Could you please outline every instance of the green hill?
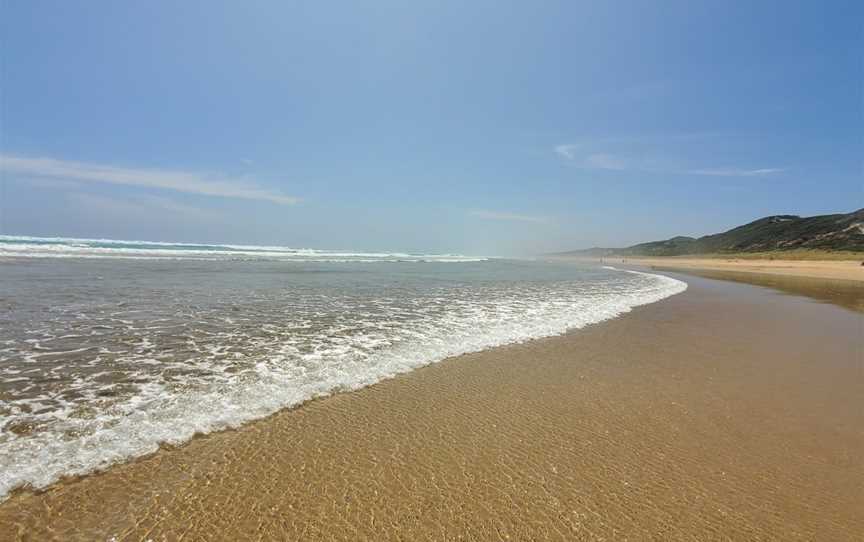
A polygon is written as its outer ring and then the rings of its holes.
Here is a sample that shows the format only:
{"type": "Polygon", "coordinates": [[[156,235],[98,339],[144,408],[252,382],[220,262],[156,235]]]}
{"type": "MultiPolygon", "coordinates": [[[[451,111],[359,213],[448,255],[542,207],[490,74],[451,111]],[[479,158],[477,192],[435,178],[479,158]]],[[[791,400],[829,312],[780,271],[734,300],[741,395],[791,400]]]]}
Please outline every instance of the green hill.
{"type": "Polygon", "coordinates": [[[792,215],[778,215],[766,217],[721,233],[709,235],[698,238],[680,236],[665,240],[643,243],[625,248],[595,248],[554,254],[558,256],[598,256],[609,255],[632,256],[671,256],[734,253],[755,253],[809,250],[824,251],[864,252],[864,208],[850,213],[803,217],[792,215]]]}

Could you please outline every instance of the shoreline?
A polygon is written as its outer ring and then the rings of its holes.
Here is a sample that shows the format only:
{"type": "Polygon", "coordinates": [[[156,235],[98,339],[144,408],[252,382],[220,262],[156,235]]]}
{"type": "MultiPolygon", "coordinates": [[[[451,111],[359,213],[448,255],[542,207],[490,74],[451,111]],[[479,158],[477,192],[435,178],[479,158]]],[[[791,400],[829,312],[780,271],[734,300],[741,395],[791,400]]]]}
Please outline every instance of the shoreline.
{"type": "MultiPolygon", "coordinates": [[[[602,259],[603,263],[622,264],[631,264],[663,269],[686,270],[729,271],[745,273],[770,274],[788,276],[864,282],[864,267],[860,260],[783,260],[725,258],[673,257],[658,257],[654,258],[640,257],[631,258],[611,257],[602,259]]],[[[599,258],[591,261],[599,261],[599,258]]]]}
{"type": "MultiPolygon", "coordinates": [[[[64,478],[83,476],[156,452],[168,442],[173,446],[180,446],[197,435],[233,429],[283,410],[297,408],[311,399],[352,391],[418,368],[466,353],[484,351],[496,347],[560,334],[621,315],[640,305],[654,302],[687,288],[685,283],[659,275],[627,270],[614,273],[617,278],[647,274],[650,285],[621,294],[608,294],[584,310],[556,310],[547,310],[541,318],[527,313],[509,326],[483,326],[489,319],[472,317],[466,333],[457,328],[448,335],[429,335],[432,339],[426,344],[419,342],[412,348],[384,349],[376,365],[367,366],[364,371],[334,371],[337,378],[328,379],[326,374],[316,375],[321,385],[303,387],[310,381],[299,378],[278,384],[266,382],[243,387],[241,382],[231,390],[239,399],[209,403],[210,407],[195,414],[202,401],[187,401],[185,396],[167,393],[160,403],[161,409],[148,409],[145,413],[130,409],[125,416],[113,418],[123,430],[98,432],[93,435],[66,427],[64,432],[35,433],[35,439],[12,440],[11,452],[3,456],[10,468],[0,474],[0,503],[15,489],[23,487],[41,490],[64,478]],[[185,405],[182,416],[160,417],[178,403],[185,405]],[[121,425],[132,416],[138,425],[121,425]],[[68,439],[64,436],[83,434],[84,439],[68,439]],[[262,393],[262,384],[269,391],[262,393]]],[[[29,436],[27,424],[16,425],[14,419],[5,427],[29,436]]],[[[334,332],[329,335],[335,340],[350,338],[334,332]]],[[[259,360],[266,360],[265,355],[259,354],[259,360]]],[[[324,358],[322,366],[330,366],[324,358]]],[[[281,320],[281,313],[273,316],[281,320]]]]}
{"type": "Polygon", "coordinates": [[[503,537],[592,538],[645,535],[660,538],[760,537],[853,539],[864,532],[858,508],[864,491],[848,481],[861,478],[862,422],[848,402],[860,403],[860,348],[853,335],[860,329],[860,315],[752,286],[686,277],[690,290],[608,321],[559,336],[458,356],[352,392],[315,400],[230,431],[210,434],[99,473],[58,483],[37,494],[19,490],[0,506],[0,520],[20,536],[75,538],[148,538],[265,536],[295,538],[444,538],[464,534],[485,540],[503,537]]]}

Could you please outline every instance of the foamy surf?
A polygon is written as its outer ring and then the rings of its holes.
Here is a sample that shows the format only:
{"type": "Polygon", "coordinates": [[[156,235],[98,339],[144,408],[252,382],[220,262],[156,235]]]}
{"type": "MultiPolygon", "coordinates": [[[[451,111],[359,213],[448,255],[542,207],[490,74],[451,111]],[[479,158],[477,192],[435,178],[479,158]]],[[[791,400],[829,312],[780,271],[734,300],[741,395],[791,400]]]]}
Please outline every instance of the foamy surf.
{"type": "Polygon", "coordinates": [[[416,254],[396,252],[362,252],[267,246],[219,244],[199,244],[97,239],[59,238],[44,238],[25,236],[0,236],[0,258],[94,258],[192,260],[255,260],[346,263],[351,262],[371,263],[380,261],[401,262],[433,262],[452,263],[481,261],[487,259],[455,254],[416,254]]]}
{"type": "Polygon", "coordinates": [[[0,270],[11,310],[1,314],[0,377],[4,387],[0,408],[0,496],[22,485],[41,489],[65,475],[84,474],[155,451],[160,443],[181,444],[197,434],[233,427],[316,397],[359,388],[447,357],[562,333],[606,320],[685,290],[686,283],[649,273],[539,263],[502,261],[467,262],[462,265],[379,262],[375,264],[313,263],[296,264],[213,261],[202,267],[201,262],[61,261],[47,265],[23,261],[7,263],[0,270]]]}

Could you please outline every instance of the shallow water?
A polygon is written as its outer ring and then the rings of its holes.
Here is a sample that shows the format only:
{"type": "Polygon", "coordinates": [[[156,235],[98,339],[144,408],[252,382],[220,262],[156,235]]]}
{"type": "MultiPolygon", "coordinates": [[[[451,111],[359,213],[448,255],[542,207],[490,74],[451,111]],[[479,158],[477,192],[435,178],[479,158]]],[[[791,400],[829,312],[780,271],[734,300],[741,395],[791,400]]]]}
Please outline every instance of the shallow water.
{"type": "Polygon", "coordinates": [[[60,483],[43,492],[21,491],[0,505],[0,523],[14,540],[241,540],[257,538],[279,540],[863,540],[864,524],[860,509],[864,476],[859,314],[804,298],[729,282],[688,277],[688,292],[605,323],[564,335],[452,358],[351,393],[340,394],[279,413],[234,431],[219,432],[91,476],[60,483]]]}
{"type": "Polygon", "coordinates": [[[522,261],[492,260],[466,261],[448,254],[446,261],[305,261],[278,259],[177,258],[168,260],[119,257],[77,258],[0,258],[0,496],[19,486],[43,487],[65,474],[80,474],[154,451],[160,443],[182,443],[198,433],[231,427],[318,396],[362,387],[399,373],[455,355],[559,333],[612,317],[684,290],[686,284],[666,277],[604,268],[522,261]]]}

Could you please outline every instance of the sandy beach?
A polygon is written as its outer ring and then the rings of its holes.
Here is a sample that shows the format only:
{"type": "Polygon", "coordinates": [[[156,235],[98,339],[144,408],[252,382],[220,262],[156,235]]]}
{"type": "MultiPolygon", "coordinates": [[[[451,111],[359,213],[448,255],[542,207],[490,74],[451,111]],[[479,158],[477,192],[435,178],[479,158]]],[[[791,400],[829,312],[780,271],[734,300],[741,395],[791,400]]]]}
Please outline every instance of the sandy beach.
{"type": "Polygon", "coordinates": [[[718,258],[678,257],[659,257],[657,258],[607,258],[606,262],[621,263],[628,263],[645,266],[684,270],[692,269],[739,272],[828,279],[859,281],[864,281],[864,267],[861,260],[785,260],[718,258]]]}
{"type": "Polygon", "coordinates": [[[864,542],[864,213],[861,179],[861,61],[864,0],[830,8],[813,2],[599,2],[348,2],[153,2],[0,1],[0,496],[0,542],[344,541],[349,542],[695,541],[864,542]]]}
{"type": "Polygon", "coordinates": [[[317,400],[241,428],[197,438],[190,443],[80,479],[64,481],[40,493],[20,491],[0,505],[2,540],[171,540],[232,539],[337,540],[861,540],[864,536],[864,462],[864,349],[861,313],[829,303],[762,287],[677,274],[691,285],[688,291],[607,322],[560,336],[453,358],[360,390],[317,400]]]}

